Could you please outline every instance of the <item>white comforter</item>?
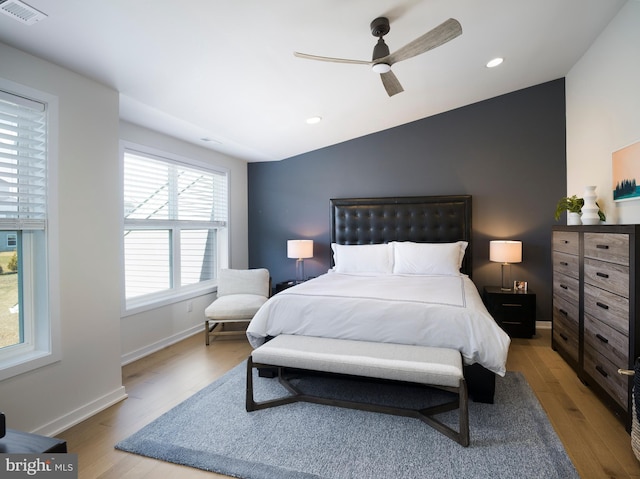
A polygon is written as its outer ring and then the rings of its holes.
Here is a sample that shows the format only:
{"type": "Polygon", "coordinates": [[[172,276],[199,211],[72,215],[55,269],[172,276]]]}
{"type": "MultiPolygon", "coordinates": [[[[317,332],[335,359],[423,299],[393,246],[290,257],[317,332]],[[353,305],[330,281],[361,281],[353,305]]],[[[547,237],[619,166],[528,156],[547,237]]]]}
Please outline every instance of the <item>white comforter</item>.
{"type": "Polygon", "coordinates": [[[467,276],[376,275],[372,276],[342,274],[331,272],[283,291],[269,299],[255,315],[247,330],[247,335],[252,346],[257,347],[264,342],[266,337],[282,334],[292,334],[453,348],[460,351],[466,364],[477,363],[504,377],[510,338],[495,322],[484,306],[475,286],[467,276]]]}

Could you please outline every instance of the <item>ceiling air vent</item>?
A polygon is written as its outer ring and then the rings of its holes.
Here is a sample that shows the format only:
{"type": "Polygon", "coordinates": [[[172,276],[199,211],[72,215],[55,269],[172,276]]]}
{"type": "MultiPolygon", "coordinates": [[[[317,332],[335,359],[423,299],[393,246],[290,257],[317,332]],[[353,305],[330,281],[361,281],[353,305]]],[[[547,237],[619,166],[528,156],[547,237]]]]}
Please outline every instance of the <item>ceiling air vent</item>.
{"type": "Polygon", "coordinates": [[[47,15],[19,0],[0,0],[0,12],[1,12],[22,23],[28,25],[32,25],[46,18],[47,15]]]}

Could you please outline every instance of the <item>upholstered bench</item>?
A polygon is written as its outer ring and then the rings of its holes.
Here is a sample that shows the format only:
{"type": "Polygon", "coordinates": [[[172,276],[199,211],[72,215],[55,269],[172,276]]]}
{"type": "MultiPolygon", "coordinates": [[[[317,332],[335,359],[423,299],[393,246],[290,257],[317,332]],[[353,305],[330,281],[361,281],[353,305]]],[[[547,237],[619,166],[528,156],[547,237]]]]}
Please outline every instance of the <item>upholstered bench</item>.
{"type": "Polygon", "coordinates": [[[457,350],[441,348],[292,335],[279,335],[252,351],[247,363],[246,404],[247,412],[301,401],[331,405],[417,418],[464,446],[469,446],[468,397],[461,356],[457,350]],[[289,382],[283,372],[284,368],[415,383],[429,386],[456,393],[458,397],[453,401],[419,410],[400,408],[314,396],[302,393],[289,382]],[[259,402],[254,401],[253,386],[253,368],[276,367],[280,381],[292,395],[259,402]],[[453,429],[433,417],[433,415],[459,408],[459,432],[453,429]]]}

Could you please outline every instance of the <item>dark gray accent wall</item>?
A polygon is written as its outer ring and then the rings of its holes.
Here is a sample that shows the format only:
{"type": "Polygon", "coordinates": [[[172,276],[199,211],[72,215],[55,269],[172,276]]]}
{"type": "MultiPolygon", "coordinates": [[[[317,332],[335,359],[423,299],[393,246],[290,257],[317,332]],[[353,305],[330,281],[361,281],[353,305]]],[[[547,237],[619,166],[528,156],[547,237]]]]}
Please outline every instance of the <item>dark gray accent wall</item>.
{"type": "Polygon", "coordinates": [[[248,164],[249,210],[249,267],[265,267],[270,270],[274,284],[295,277],[295,260],[286,257],[286,240],[291,239],[314,239],[314,259],[305,260],[305,275],[314,276],[327,272],[330,260],[330,198],[356,197],[468,194],[473,196],[473,280],[480,290],[486,285],[499,285],[501,280],[500,264],[488,262],[489,241],[493,239],[515,239],[523,241],[523,262],[512,266],[513,279],[528,281],[530,288],[537,293],[538,320],[551,320],[551,283],[550,232],[557,200],[566,194],[565,79],[559,79],[387,130],[277,162],[248,164]]]}

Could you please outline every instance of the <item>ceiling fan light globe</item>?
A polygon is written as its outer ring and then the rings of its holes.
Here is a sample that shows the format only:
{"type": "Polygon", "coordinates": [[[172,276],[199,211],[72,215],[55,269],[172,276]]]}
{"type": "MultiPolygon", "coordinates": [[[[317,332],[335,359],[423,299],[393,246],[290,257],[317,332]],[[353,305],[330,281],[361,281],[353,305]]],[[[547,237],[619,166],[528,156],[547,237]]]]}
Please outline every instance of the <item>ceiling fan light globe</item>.
{"type": "Polygon", "coordinates": [[[372,70],[376,73],[380,73],[380,74],[389,72],[391,70],[391,66],[389,64],[383,63],[377,63],[372,66],[372,70]]]}

